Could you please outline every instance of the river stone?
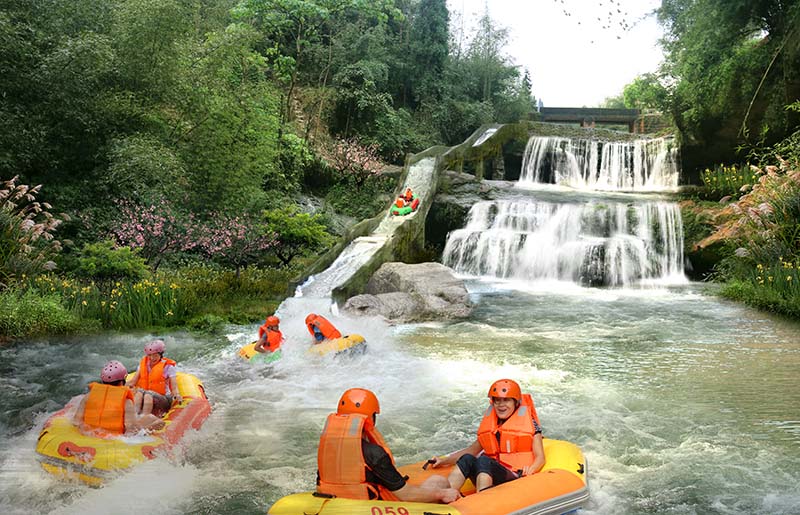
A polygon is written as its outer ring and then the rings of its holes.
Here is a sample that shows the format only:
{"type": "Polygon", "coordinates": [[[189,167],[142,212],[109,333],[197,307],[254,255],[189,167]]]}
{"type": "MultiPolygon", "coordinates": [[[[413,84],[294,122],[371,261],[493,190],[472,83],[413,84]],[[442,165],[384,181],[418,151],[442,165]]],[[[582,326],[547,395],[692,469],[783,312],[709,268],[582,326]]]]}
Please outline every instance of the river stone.
{"type": "Polygon", "coordinates": [[[374,316],[379,315],[392,322],[414,322],[468,317],[473,306],[463,281],[455,277],[451,269],[438,263],[409,264],[393,262],[382,265],[371,277],[366,287],[366,293],[352,297],[345,303],[344,310],[356,314],[374,316]]]}

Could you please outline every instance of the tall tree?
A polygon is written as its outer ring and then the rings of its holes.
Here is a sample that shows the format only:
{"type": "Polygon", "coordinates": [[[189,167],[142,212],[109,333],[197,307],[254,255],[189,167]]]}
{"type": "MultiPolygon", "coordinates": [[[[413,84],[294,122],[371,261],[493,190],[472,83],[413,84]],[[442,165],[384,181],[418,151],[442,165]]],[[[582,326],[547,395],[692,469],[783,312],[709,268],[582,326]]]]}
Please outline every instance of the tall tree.
{"type": "Polygon", "coordinates": [[[426,101],[435,102],[442,96],[441,85],[443,81],[442,75],[444,71],[449,51],[449,35],[448,31],[449,15],[445,0],[421,0],[411,26],[408,57],[410,61],[408,77],[412,85],[414,99],[418,104],[426,101]]]}

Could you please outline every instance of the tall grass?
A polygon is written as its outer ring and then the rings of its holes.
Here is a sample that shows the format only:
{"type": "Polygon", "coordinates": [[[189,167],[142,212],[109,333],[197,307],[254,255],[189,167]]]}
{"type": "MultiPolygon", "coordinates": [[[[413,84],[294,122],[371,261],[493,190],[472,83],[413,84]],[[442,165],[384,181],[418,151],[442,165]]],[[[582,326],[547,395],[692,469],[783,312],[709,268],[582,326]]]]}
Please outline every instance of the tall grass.
{"type": "Polygon", "coordinates": [[[52,334],[65,334],[78,332],[82,328],[86,330],[95,330],[99,324],[82,321],[79,315],[71,311],[62,304],[62,298],[57,294],[40,295],[36,292],[11,289],[0,292],[0,335],[13,338],[28,337],[52,334]]]}
{"type": "Polygon", "coordinates": [[[754,171],[748,166],[736,165],[729,166],[721,165],[717,165],[712,169],[706,168],[701,175],[702,182],[706,192],[705,196],[709,198],[721,198],[728,196],[737,198],[747,191],[748,187],[756,183],[758,177],[754,171]]]}

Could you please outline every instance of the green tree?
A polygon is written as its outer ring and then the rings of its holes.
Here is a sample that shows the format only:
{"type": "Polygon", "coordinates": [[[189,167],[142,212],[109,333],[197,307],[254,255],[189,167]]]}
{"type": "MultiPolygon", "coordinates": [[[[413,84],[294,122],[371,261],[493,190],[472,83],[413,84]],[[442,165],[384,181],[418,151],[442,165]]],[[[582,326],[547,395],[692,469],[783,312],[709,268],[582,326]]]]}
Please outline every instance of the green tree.
{"type": "Polygon", "coordinates": [[[441,97],[441,76],[444,71],[447,61],[449,52],[449,35],[448,30],[449,14],[445,0],[421,0],[418,6],[410,28],[409,52],[407,53],[409,60],[407,77],[412,89],[412,97],[417,103],[438,101],[441,97]]]}
{"type": "Polygon", "coordinates": [[[313,215],[298,212],[295,205],[289,207],[264,211],[264,220],[267,231],[275,234],[277,240],[270,249],[281,262],[283,266],[288,267],[294,258],[321,250],[330,243],[331,237],[325,230],[319,215],[313,215]]]}

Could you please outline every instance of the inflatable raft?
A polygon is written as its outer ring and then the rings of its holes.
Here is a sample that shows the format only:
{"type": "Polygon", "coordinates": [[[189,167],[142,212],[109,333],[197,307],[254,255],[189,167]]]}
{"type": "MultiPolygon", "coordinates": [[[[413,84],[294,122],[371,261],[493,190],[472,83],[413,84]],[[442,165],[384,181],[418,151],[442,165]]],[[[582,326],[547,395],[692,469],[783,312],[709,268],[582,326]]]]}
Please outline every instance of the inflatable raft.
{"type": "Polygon", "coordinates": [[[262,353],[256,352],[254,348],[257,342],[258,341],[254,341],[246,345],[239,350],[239,356],[246,360],[248,360],[252,363],[271,363],[280,359],[282,355],[281,349],[280,348],[273,352],[269,353],[262,353]]]}
{"type": "Polygon", "coordinates": [[[121,436],[106,438],[84,435],[72,423],[70,416],[80,399],[76,398],[48,419],[40,433],[36,447],[37,457],[45,471],[55,475],[70,478],[77,478],[92,486],[100,486],[103,482],[140,463],[154,458],[178,443],[189,429],[199,429],[212,410],[201,383],[194,375],[177,372],[177,385],[184,402],[171,408],[164,417],[165,428],[140,436],[121,436]]]}
{"type": "MultiPolygon", "coordinates": [[[[363,352],[366,348],[366,342],[363,336],[356,334],[352,334],[329,340],[325,340],[318,344],[315,344],[307,350],[308,354],[323,356],[332,353],[339,355],[363,352]]],[[[239,356],[254,363],[270,363],[278,360],[281,356],[281,348],[272,353],[257,353],[254,349],[256,342],[252,342],[239,350],[239,356]]]]}
{"type": "Polygon", "coordinates": [[[364,352],[366,348],[366,343],[364,337],[357,334],[343,336],[339,338],[327,340],[315,345],[308,349],[307,353],[321,356],[333,353],[338,355],[343,354],[351,354],[364,352]]]}
{"type": "MultiPolygon", "coordinates": [[[[320,515],[335,515],[339,514],[358,515],[555,515],[571,513],[585,506],[589,497],[586,461],[580,449],[570,442],[544,439],[544,447],[547,458],[546,464],[540,472],[476,493],[473,485],[468,481],[461,490],[463,497],[449,505],[398,501],[356,500],[331,497],[309,492],[289,495],[278,500],[267,512],[271,515],[292,515],[304,513],[320,515]]],[[[399,468],[401,473],[409,476],[409,483],[419,484],[432,474],[447,476],[452,467],[423,470],[424,461],[399,468]]]]}
{"type": "Polygon", "coordinates": [[[420,202],[416,195],[413,195],[411,203],[400,208],[396,204],[392,204],[392,207],[390,208],[390,212],[392,215],[401,216],[407,215],[417,210],[420,202]]]}

